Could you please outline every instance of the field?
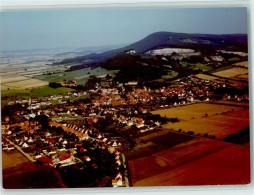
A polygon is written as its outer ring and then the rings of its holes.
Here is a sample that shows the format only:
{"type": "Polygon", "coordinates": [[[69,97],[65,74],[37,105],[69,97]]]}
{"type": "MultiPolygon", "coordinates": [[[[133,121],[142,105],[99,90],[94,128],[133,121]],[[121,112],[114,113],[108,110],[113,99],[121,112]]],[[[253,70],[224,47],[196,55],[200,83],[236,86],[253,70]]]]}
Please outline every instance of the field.
{"type": "Polygon", "coordinates": [[[2,164],[3,188],[7,189],[38,188],[50,188],[65,187],[60,177],[56,171],[52,167],[46,166],[39,166],[32,163],[21,153],[15,149],[10,151],[2,151],[2,164]]]}
{"type": "Polygon", "coordinates": [[[241,62],[233,64],[235,66],[240,66],[248,68],[248,61],[243,61],[245,62],[241,62]]]}
{"type": "Polygon", "coordinates": [[[31,96],[34,97],[41,97],[49,95],[56,95],[60,94],[65,95],[69,92],[74,91],[74,90],[69,88],[63,87],[56,88],[56,89],[46,86],[46,87],[35,89],[32,91],[31,96]]]}
{"type": "Polygon", "coordinates": [[[169,123],[163,126],[163,128],[170,129],[177,131],[181,130],[187,133],[189,131],[193,131],[196,136],[198,134],[203,135],[207,134],[212,136],[216,136],[217,139],[222,139],[227,136],[235,133],[249,125],[249,110],[246,106],[235,106],[227,104],[218,104],[200,103],[198,104],[190,105],[181,107],[177,107],[168,109],[154,111],[153,114],[160,114],[161,116],[165,116],[169,118],[177,117],[181,121],[174,123],[169,123]]]}
{"type": "Polygon", "coordinates": [[[100,76],[108,74],[113,75],[113,74],[118,71],[113,70],[111,71],[99,67],[99,68],[92,69],[90,68],[86,68],[84,69],[67,72],[61,72],[56,74],[48,75],[39,75],[35,76],[35,78],[50,82],[63,82],[64,80],[64,79],[68,81],[69,80],[76,80],[77,82],[77,84],[85,84],[89,78],[90,75],[93,75],[100,76]]]}
{"type": "Polygon", "coordinates": [[[24,155],[17,150],[15,149],[16,150],[7,151],[9,152],[5,151],[2,151],[2,168],[4,169],[13,167],[18,166],[24,163],[30,162],[24,155]]]}
{"type": "MultiPolygon", "coordinates": [[[[195,75],[195,76],[201,79],[203,79],[215,82],[222,83],[226,83],[231,86],[236,88],[241,89],[245,87],[248,87],[248,74],[237,75],[236,77],[226,78],[219,77],[210,75],[202,74],[200,74],[195,75]]],[[[214,74],[216,74],[215,72],[214,74]]]]}
{"type": "Polygon", "coordinates": [[[190,105],[184,106],[171,108],[154,111],[153,110],[152,114],[159,114],[163,117],[165,116],[168,118],[173,118],[177,117],[179,119],[183,121],[201,118],[206,116],[205,115],[207,114],[207,116],[210,116],[223,113],[224,112],[226,112],[234,110],[235,111],[242,110],[245,108],[241,107],[226,105],[222,105],[207,103],[199,103],[190,105]]]}
{"type": "Polygon", "coordinates": [[[236,68],[232,68],[225,70],[223,70],[218,72],[212,73],[216,76],[224,77],[229,78],[236,77],[236,76],[248,74],[248,69],[239,67],[234,67],[236,68]]]}
{"type": "Polygon", "coordinates": [[[193,63],[181,62],[181,64],[183,67],[187,67],[187,66],[194,69],[200,69],[205,71],[209,71],[212,70],[212,66],[209,66],[205,64],[199,63],[193,63]]]}
{"type": "Polygon", "coordinates": [[[30,96],[33,97],[41,97],[49,95],[54,95],[61,94],[65,95],[68,91],[69,92],[74,90],[69,88],[64,87],[56,88],[56,89],[48,87],[49,86],[45,86],[43,87],[30,90],[29,89],[13,90],[2,90],[1,92],[1,96],[4,97],[19,96],[17,97],[29,98],[30,96]]]}
{"type": "Polygon", "coordinates": [[[28,163],[24,163],[18,166],[14,166],[8,169],[3,169],[3,188],[6,189],[22,189],[41,188],[57,188],[66,187],[63,183],[62,179],[58,173],[53,167],[44,165],[42,166],[37,165],[30,162],[28,163]]]}
{"type": "Polygon", "coordinates": [[[209,75],[203,74],[199,74],[195,75],[195,76],[201,79],[212,81],[216,81],[217,77],[209,75]]]}
{"type": "Polygon", "coordinates": [[[191,140],[181,143],[161,152],[155,153],[149,156],[128,161],[128,164],[131,175],[131,182],[133,186],[171,186],[194,185],[243,184],[250,182],[250,150],[230,143],[203,138],[196,138],[191,140]]]}
{"type": "Polygon", "coordinates": [[[194,137],[188,135],[172,132],[167,131],[169,130],[160,130],[162,131],[152,133],[152,134],[147,135],[140,137],[139,137],[135,140],[137,143],[133,149],[129,152],[126,154],[126,158],[129,160],[137,158],[141,158],[152,155],[154,153],[168,149],[168,148],[186,141],[193,139],[194,137]]]}

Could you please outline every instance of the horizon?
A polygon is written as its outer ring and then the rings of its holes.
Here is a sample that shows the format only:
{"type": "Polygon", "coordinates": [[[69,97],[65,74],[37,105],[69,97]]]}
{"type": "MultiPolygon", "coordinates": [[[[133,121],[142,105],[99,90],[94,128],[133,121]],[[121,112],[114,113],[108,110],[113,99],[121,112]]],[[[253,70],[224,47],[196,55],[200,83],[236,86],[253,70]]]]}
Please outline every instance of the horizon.
{"type": "Polygon", "coordinates": [[[130,44],[143,39],[151,34],[161,32],[168,32],[192,34],[208,34],[213,35],[242,34],[247,35],[247,8],[242,7],[240,8],[159,8],[153,9],[149,8],[139,9],[102,9],[80,10],[65,10],[49,11],[27,12],[1,12],[1,27],[2,31],[1,38],[1,51],[9,51],[20,50],[24,51],[31,50],[59,49],[66,48],[71,48],[75,49],[85,47],[94,47],[130,44]],[[129,33],[135,31],[131,29],[136,29],[135,33],[129,33]],[[175,19],[171,20],[172,16],[175,19]]]}

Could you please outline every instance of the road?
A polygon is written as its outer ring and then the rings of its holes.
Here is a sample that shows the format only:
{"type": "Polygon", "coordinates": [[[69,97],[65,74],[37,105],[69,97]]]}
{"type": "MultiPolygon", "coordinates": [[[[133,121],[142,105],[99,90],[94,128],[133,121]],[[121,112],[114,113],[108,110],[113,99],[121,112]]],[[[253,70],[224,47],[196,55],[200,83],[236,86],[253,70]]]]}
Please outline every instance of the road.
{"type": "Polygon", "coordinates": [[[125,179],[125,186],[128,187],[129,187],[129,182],[127,169],[126,164],[126,160],[124,154],[120,154],[122,155],[123,163],[123,165],[125,169],[124,177],[125,179]]]}

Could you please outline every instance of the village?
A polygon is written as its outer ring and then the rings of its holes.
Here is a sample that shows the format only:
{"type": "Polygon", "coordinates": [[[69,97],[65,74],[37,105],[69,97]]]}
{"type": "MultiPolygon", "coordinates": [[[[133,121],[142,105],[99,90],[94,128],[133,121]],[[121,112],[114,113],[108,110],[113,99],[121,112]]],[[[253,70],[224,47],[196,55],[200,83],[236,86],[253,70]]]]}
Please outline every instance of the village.
{"type": "MultiPolygon", "coordinates": [[[[83,90],[70,92],[66,95],[52,95],[46,96],[42,99],[35,98],[25,99],[19,99],[10,102],[3,111],[2,134],[2,144],[3,150],[9,151],[16,148],[26,156],[32,162],[49,165],[59,170],[69,170],[65,167],[76,167],[80,170],[84,171],[106,181],[104,186],[111,186],[116,187],[129,186],[127,164],[125,161],[125,154],[132,149],[135,144],[131,137],[140,134],[148,133],[156,129],[161,128],[161,125],[172,122],[177,122],[178,118],[167,118],[156,115],[152,115],[151,111],[161,109],[188,105],[208,101],[223,99],[238,101],[243,101],[248,100],[248,95],[234,92],[232,92],[230,86],[226,83],[220,83],[201,79],[192,75],[175,80],[175,84],[156,89],[152,89],[145,86],[141,86],[135,81],[124,83],[115,82],[112,77],[108,76],[101,78],[92,75],[86,85],[87,89],[83,90]],[[132,133],[127,135],[122,133],[122,129],[127,129],[132,133]],[[85,95],[87,98],[79,100],[77,99],[85,95]],[[218,91],[226,91],[229,93],[218,93],[218,91]],[[52,100],[55,102],[53,107],[52,100]]],[[[90,177],[87,182],[93,182],[90,177]]]]}

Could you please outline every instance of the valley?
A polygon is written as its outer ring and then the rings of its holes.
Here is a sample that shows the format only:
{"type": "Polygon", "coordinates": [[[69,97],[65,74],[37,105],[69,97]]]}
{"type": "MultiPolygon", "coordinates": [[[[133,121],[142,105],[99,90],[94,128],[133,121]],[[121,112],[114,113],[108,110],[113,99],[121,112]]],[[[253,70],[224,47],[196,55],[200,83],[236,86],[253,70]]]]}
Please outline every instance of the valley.
{"type": "MultiPolygon", "coordinates": [[[[1,83],[2,135],[4,188],[13,188],[12,178],[20,178],[29,175],[35,180],[44,187],[118,187],[141,186],[173,186],[243,184],[250,183],[250,160],[248,67],[247,36],[241,34],[223,35],[215,35],[157,32],[150,35],[139,41],[117,49],[106,49],[99,52],[73,52],[39,53],[1,53],[1,83]],[[47,169],[52,173],[51,182],[44,182],[39,179],[40,175],[47,177],[47,169]],[[10,170],[17,165],[17,175],[10,170]],[[31,171],[24,170],[31,164],[31,171]]],[[[20,189],[29,186],[29,182],[19,182],[20,189]]]]}

